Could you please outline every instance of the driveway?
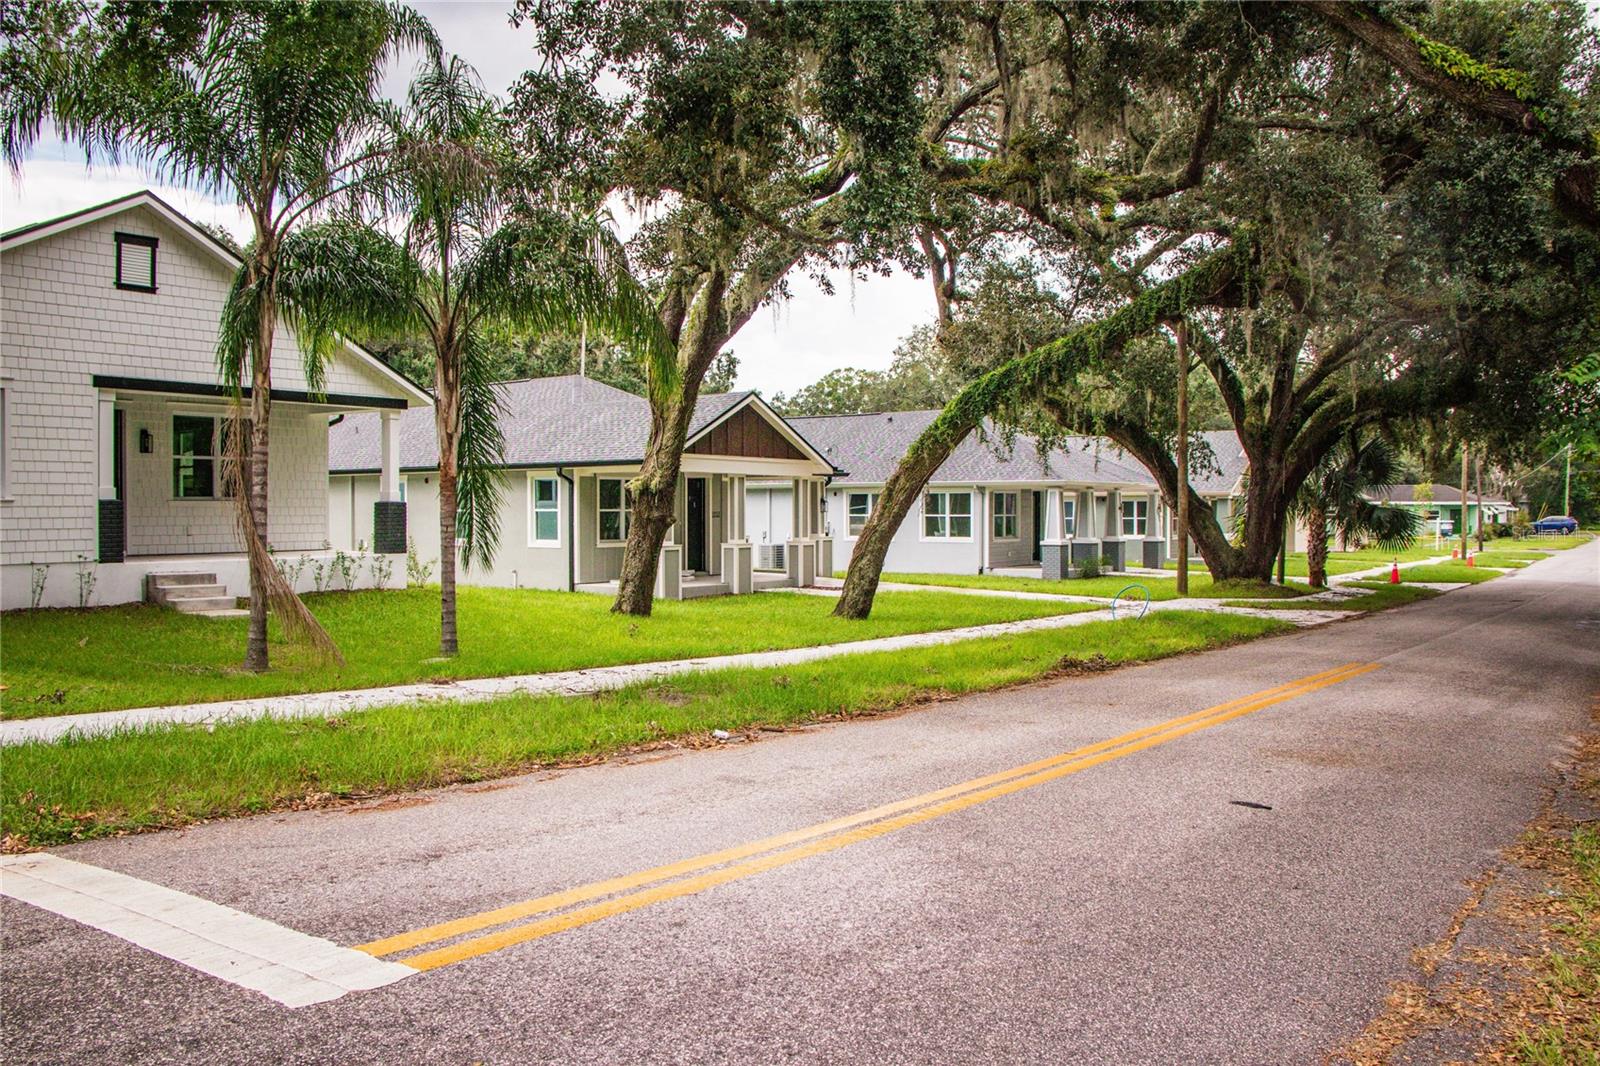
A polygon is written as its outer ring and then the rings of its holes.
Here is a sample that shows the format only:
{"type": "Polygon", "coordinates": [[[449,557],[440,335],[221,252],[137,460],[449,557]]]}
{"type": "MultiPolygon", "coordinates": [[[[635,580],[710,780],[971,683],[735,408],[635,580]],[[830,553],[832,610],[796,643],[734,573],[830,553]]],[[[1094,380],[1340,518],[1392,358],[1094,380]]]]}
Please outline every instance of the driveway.
{"type": "Polygon", "coordinates": [[[6,1061],[297,1062],[1315,1062],[1360,1031],[1418,946],[1440,938],[1473,879],[1531,818],[1600,687],[1600,542],[1482,585],[1383,614],[1181,659],[930,705],[882,718],[779,735],[753,743],[401,797],[372,807],[268,816],[65,848],[55,853],[414,967],[416,976],[297,1009],[37,907],[1,900],[0,1005],[6,1061]]]}

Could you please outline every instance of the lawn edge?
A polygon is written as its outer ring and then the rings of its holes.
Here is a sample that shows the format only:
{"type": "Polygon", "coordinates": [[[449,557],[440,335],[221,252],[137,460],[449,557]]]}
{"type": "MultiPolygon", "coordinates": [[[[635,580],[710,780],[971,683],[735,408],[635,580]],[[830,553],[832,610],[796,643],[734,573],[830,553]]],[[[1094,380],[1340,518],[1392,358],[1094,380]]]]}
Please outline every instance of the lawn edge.
{"type": "MultiPolygon", "coordinates": [[[[198,817],[183,817],[137,824],[107,825],[104,832],[92,831],[39,844],[0,829],[0,854],[27,853],[93,841],[177,830],[243,818],[317,810],[359,810],[447,790],[457,790],[513,778],[588,768],[664,752],[704,751],[731,747],[706,730],[696,730],[596,751],[579,757],[518,763],[486,771],[456,772],[451,779],[433,784],[340,795],[321,793],[291,797],[260,807],[198,817]]],[[[786,734],[911,713],[922,708],[967,697],[1017,690],[1107,673],[1290,635],[1300,630],[1291,623],[1268,617],[1276,628],[1258,634],[1230,636],[1198,648],[1159,652],[1144,658],[1110,661],[1088,668],[1063,669],[1060,664],[1035,677],[956,693],[933,689],[888,705],[816,715],[791,723],[754,722],[732,734],[743,744],[756,742],[765,734],[786,734]]],[[[1003,634],[953,642],[949,647],[1007,637],[1003,634]]],[[[639,681],[633,687],[654,687],[672,677],[639,681]]],[[[183,730],[205,728],[197,725],[168,725],[158,729],[183,730]]],[[[116,734],[93,738],[88,742],[115,741],[116,734]]],[[[883,655],[897,652],[871,651],[854,655],[883,655]]],[[[584,699],[596,695],[587,693],[563,698],[584,699]]],[[[826,661],[833,662],[853,657],[848,655],[826,661]]]]}

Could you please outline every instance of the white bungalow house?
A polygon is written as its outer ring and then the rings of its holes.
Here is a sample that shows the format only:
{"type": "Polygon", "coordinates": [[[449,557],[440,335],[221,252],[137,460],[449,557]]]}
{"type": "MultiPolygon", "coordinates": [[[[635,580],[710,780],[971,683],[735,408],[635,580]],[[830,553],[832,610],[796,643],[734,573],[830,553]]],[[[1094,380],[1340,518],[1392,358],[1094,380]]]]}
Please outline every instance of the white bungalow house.
{"type": "MultiPolygon", "coordinates": [[[[239,260],[233,252],[148,191],[0,235],[0,287],[5,311],[0,336],[0,607],[107,605],[137,601],[171,579],[217,607],[248,593],[248,574],[221,468],[229,391],[216,370],[217,322],[239,260]]],[[[426,393],[356,346],[348,344],[333,358],[321,392],[310,392],[293,335],[280,329],[275,350],[269,505],[269,542],[279,554],[327,555],[327,475],[328,421],[358,411],[393,416],[429,400],[426,393]]],[[[377,544],[382,551],[403,551],[403,505],[396,503],[401,533],[377,544]]]]}
{"type": "MultiPolygon", "coordinates": [[[[506,382],[500,386],[506,450],[499,545],[492,568],[458,572],[465,584],[611,592],[619,576],[631,512],[627,481],[637,476],[649,434],[650,414],[646,399],[576,375],[506,382]]],[[[804,520],[818,513],[826,482],[840,472],[806,438],[751,391],[700,396],[689,432],[676,494],[676,521],[661,559],[655,592],[664,599],[747,592],[775,584],[808,585],[832,567],[831,544],[818,522],[804,520]],[[747,483],[781,481],[795,495],[816,505],[796,512],[782,532],[785,549],[782,574],[758,573],[755,549],[747,535],[747,483]]],[[[328,488],[331,542],[346,549],[373,539],[373,503],[381,491],[380,466],[398,471],[391,492],[409,503],[411,534],[421,559],[439,559],[437,440],[432,410],[415,410],[390,421],[371,413],[350,416],[332,428],[328,488]]]]}
{"type": "MultiPolygon", "coordinates": [[[[1008,445],[987,425],[983,434],[970,435],[932,476],[919,504],[897,530],[886,559],[886,570],[910,572],[977,573],[998,569],[1037,567],[1042,577],[1064,577],[1090,558],[1106,560],[1110,569],[1138,566],[1160,567],[1166,559],[1167,509],[1150,476],[1137,463],[1100,438],[1074,437],[1043,455],[1034,441],[1022,437],[1008,445]]],[[[880,490],[902,456],[939,412],[923,410],[871,414],[790,418],[790,424],[819,448],[827,459],[847,472],[829,484],[819,521],[840,542],[842,566],[877,502],[880,490]]],[[[789,513],[789,491],[783,486],[757,484],[752,486],[751,514],[770,514],[780,526],[789,513]]],[[[755,538],[765,532],[753,525],[755,538]]]]}

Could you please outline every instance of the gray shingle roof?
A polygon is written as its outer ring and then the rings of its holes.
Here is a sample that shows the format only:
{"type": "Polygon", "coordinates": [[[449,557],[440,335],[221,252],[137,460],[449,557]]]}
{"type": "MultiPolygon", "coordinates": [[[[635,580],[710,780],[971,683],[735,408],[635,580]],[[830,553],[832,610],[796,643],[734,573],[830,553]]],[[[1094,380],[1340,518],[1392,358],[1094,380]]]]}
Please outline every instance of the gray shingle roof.
{"type": "Polygon", "coordinates": [[[1191,485],[1198,494],[1218,496],[1232,494],[1237,488],[1240,479],[1248,469],[1248,462],[1236,435],[1232,430],[1203,431],[1199,436],[1211,453],[1203,458],[1191,444],[1190,464],[1192,472],[1191,485]]]}
{"type": "MultiPolygon", "coordinates": [[[[644,398],[578,375],[502,382],[502,425],[506,440],[506,461],[509,466],[544,466],[639,462],[643,458],[650,426],[649,404],[644,398]]],[[[329,429],[329,469],[334,473],[377,471],[380,467],[380,417],[376,412],[350,415],[329,429]]],[[[439,465],[433,407],[410,409],[400,414],[401,469],[434,471],[439,465]]],[[[701,395],[688,433],[692,437],[750,395],[746,392],[701,395]]]]}
{"type": "MultiPolygon", "coordinates": [[[[1432,483],[1426,486],[1429,491],[1419,498],[1418,489],[1424,486],[1409,484],[1392,486],[1386,494],[1372,494],[1369,498],[1377,501],[1395,503],[1439,503],[1456,504],[1460,502],[1460,488],[1440,483],[1432,483]]],[[[1484,495],[1483,503],[1487,504],[1508,505],[1508,501],[1501,496],[1491,492],[1484,495]]],[[[1469,490],[1469,503],[1476,503],[1476,493],[1469,490]]]]}
{"type": "MultiPolygon", "coordinates": [[[[983,437],[975,433],[964,440],[934,475],[931,482],[947,484],[1046,482],[1153,486],[1153,481],[1143,467],[1100,437],[1070,437],[1066,444],[1042,456],[1034,440],[1020,436],[1009,445],[992,425],[985,424],[983,437]]],[[[857,415],[794,417],[787,421],[837,466],[848,472],[836,484],[883,484],[912,443],[940,412],[932,410],[857,415]]]]}

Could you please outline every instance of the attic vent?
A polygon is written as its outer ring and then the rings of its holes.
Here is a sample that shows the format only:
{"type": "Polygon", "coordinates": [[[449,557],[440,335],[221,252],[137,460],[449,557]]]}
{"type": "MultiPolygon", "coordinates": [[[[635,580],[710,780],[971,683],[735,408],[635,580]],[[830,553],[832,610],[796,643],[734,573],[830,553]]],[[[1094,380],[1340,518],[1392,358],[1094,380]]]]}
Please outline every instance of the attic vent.
{"type": "Polygon", "coordinates": [[[156,293],[156,258],[159,241],[156,237],[115,232],[115,284],[118,289],[148,293],[156,293]]]}

